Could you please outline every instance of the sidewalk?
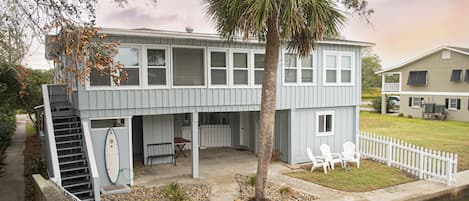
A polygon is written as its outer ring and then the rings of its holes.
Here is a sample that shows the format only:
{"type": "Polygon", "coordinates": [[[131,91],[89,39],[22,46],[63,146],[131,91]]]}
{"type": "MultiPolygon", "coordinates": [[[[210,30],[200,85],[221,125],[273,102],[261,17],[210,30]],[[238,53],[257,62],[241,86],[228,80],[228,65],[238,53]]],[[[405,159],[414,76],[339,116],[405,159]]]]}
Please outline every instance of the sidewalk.
{"type": "Polygon", "coordinates": [[[17,127],[14,135],[12,136],[10,145],[5,152],[6,157],[4,161],[6,165],[4,168],[5,172],[0,178],[0,183],[2,186],[0,189],[0,200],[11,201],[23,201],[25,189],[24,184],[24,177],[23,173],[24,165],[23,153],[24,147],[24,142],[26,135],[26,117],[17,115],[17,127]]]}
{"type": "Polygon", "coordinates": [[[426,180],[421,180],[391,187],[368,192],[358,193],[346,192],[324,187],[319,185],[283,175],[278,171],[288,170],[283,165],[275,164],[271,168],[269,179],[273,182],[290,186],[296,189],[302,190],[319,196],[321,201],[333,201],[337,200],[350,201],[371,201],[375,200],[384,201],[394,201],[417,200],[422,197],[440,193],[456,188],[467,186],[469,186],[469,170],[458,173],[457,180],[457,184],[454,186],[447,186],[444,184],[433,182],[426,180]]]}

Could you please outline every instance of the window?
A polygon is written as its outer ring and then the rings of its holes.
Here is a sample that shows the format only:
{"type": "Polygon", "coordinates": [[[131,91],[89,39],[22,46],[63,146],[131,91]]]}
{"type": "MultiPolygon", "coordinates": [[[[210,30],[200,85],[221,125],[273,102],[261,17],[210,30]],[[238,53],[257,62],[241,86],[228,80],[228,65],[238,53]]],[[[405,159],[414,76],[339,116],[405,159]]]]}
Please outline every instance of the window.
{"type": "Polygon", "coordinates": [[[317,131],[316,135],[319,136],[324,136],[333,135],[333,129],[334,123],[333,112],[318,112],[317,115],[317,123],[316,125],[317,131]]]}
{"type": "Polygon", "coordinates": [[[466,69],[464,81],[469,82],[469,69],[466,69]]]}
{"type": "Polygon", "coordinates": [[[310,54],[305,57],[300,59],[297,54],[289,53],[284,53],[284,82],[287,83],[298,83],[296,84],[303,83],[310,84],[314,83],[314,63],[313,54],[310,54]]]}
{"type": "Polygon", "coordinates": [[[147,59],[148,81],[148,85],[152,86],[157,85],[167,85],[167,69],[166,54],[166,50],[164,49],[160,49],[151,48],[147,49],[147,59]]]}
{"type": "Polygon", "coordinates": [[[259,53],[254,53],[254,84],[257,85],[261,85],[263,80],[264,72],[265,58],[265,54],[259,53]]]}
{"type": "Polygon", "coordinates": [[[249,76],[248,57],[248,53],[240,52],[236,52],[234,53],[233,54],[233,84],[236,85],[249,85],[249,76]]]}
{"type": "Polygon", "coordinates": [[[285,53],[284,56],[284,64],[285,74],[284,78],[285,83],[297,83],[297,68],[298,70],[297,63],[297,54],[289,53],[285,53]]]}
{"type": "Polygon", "coordinates": [[[448,110],[459,110],[461,105],[461,101],[460,99],[452,98],[448,98],[446,99],[445,100],[445,105],[448,110]]]}
{"type": "Polygon", "coordinates": [[[90,77],[90,86],[111,86],[111,79],[109,74],[105,72],[102,73],[104,74],[100,74],[98,70],[95,68],[91,68],[90,77]]]}
{"type": "Polygon", "coordinates": [[[102,128],[119,127],[125,127],[125,119],[104,119],[102,120],[91,120],[91,128],[102,128]]]}
{"type": "Polygon", "coordinates": [[[426,80],[427,75],[427,71],[411,71],[410,73],[409,71],[409,76],[408,80],[407,85],[415,86],[419,86],[426,85],[427,79],[426,80]]]}
{"type": "Polygon", "coordinates": [[[204,49],[198,48],[173,48],[173,86],[203,86],[205,83],[204,53],[204,49]]]}
{"type": "Polygon", "coordinates": [[[227,55],[226,51],[220,51],[216,50],[218,51],[211,51],[209,55],[210,67],[210,84],[213,85],[227,85],[227,55]]]}
{"type": "Polygon", "coordinates": [[[424,99],[420,97],[409,97],[409,107],[420,108],[422,105],[422,103],[424,99]]]}
{"type": "Polygon", "coordinates": [[[462,70],[452,70],[450,81],[461,81],[462,74],[462,70]]]}
{"type": "Polygon", "coordinates": [[[324,57],[325,73],[325,84],[338,84],[345,85],[353,83],[353,74],[354,60],[353,53],[347,52],[326,52],[324,57]]]}
{"type": "Polygon", "coordinates": [[[140,69],[139,64],[140,66],[139,57],[139,50],[138,48],[130,47],[120,47],[116,56],[117,57],[117,61],[124,66],[124,70],[126,71],[128,75],[127,80],[122,80],[120,81],[120,85],[125,86],[135,85],[139,85],[140,81],[139,76],[140,73],[140,69]]]}

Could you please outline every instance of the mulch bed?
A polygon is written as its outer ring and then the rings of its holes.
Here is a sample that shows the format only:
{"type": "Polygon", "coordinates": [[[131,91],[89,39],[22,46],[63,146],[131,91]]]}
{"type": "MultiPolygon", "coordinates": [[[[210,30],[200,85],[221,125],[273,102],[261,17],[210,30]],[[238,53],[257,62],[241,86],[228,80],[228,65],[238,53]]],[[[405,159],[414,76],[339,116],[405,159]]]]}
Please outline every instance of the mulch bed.
{"type": "MultiPolygon", "coordinates": [[[[288,201],[311,200],[315,200],[320,198],[302,191],[296,190],[287,186],[282,186],[271,182],[267,182],[266,187],[266,195],[269,200],[274,201],[288,201]]],[[[239,199],[245,201],[249,201],[254,195],[255,189],[250,183],[250,178],[247,176],[236,174],[235,179],[239,186],[239,199]]]]}
{"type": "MultiPolygon", "coordinates": [[[[167,185],[163,186],[151,187],[135,186],[131,187],[131,192],[127,193],[108,195],[101,195],[101,201],[133,201],[148,200],[169,201],[169,199],[164,196],[163,190],[166,186],[167,185]]],[[[209,201],[211,190],[210,186],[207,184],[180,184],[182,189],[191,200],[196,201],[209,201]]]]}
{"type": "Polygon", "coordinates": [[[28,136],[25,140],[25,148],[23,152],[24,158],[24,165],[25,187],[25,200],[27,201],[34,200],[34,192],[32,176],[30,175],[38,173],[41,174],[44,178],[48,179],[46,171],[44,168],[37,168],[42,166],[41,162],[41,145],[40,140],[38,135],[34,136],[28,136]]]}

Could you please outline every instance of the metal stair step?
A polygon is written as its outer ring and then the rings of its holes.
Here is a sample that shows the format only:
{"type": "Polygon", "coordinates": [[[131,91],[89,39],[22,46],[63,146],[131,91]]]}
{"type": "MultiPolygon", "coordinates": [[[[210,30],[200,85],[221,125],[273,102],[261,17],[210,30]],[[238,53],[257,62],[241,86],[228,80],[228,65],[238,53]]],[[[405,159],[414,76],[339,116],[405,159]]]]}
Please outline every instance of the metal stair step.
{"type": "Polygon", "coordinates": [[[82,135],[81,132],[79,133],[63,134],[55,135],[56,142],[58,140],[66,140],[66,138],[71,137],[80,137],[82,135]]]}
{"type": "Polygon", "coordinates": [[[88,161],[85,159],[75,159],[77,160],[72,160],[61,162],[59,162],[59,165],[61,166],[77,163],[82,163],[84,164],[88,161]]]}
{"type": "Polygon", "coordinates": [[[62,147],[61,148],[57,147],[57,151],[64,151],[69,150],[80,149],[83,147],[80,145],[76,145],[78,146],[74,146],[62,147]]]}
{"type": "Polygon", "coordinates": [[[86,164],[83,164],[79,165],[64,165],[64,167],[61,167],[60,170],[61,173],[69,172],[79,170],[86,170],[88,169],[88,165],[86,164]]]}
{"type": "Polygon", "coordinates": [[[94,201],[94,196],[92,195],[88,196],[79,198],[83,201],[94,201]]]}
{"type": "Polygon", "coordinates": [[[67,180],[79,178],[85,177],[88,178],[90,177],[89,173],[83,172],[79,173],[77,173],[66,175],[64,175],[60,178],[62,178],[62,181],[67,180]]]}
{"type": "Polygon", "coordinates": [[[59,141],[56,141],[56,144],[59,145],[73,143],[81,143],[82,141],[82,139],[76,139],[74,140],[59,141]]]}
{"type": "Polygon", "coordinates": [[[80,151],[80,152],[73,153],[63,154],[58,156],[59,160],[63,158],[73,157],[78,156],[84,156],[84,153],[80,151]]]}
{"type": "Polygon", "coordinates": [[[80,121],[68,121],[66,122],[55,123],[52,125],[57,126],[67,125],[74,124],[79,124],[82,122],[80,121]]]}
{"type": "Polygon", "coordinates": [[[66,116],[56,116],[52,115],[52,119],[54,120],[73,119],[79,119],[79,116],[78,116],[74,114],[66,116]]]}
{"type": "Polygon", "coordinates": [[[91,181],[90,183],[89,179],[84,179],[82,180],[77,181],[73,181],[67,182],[69,181],[64,181],[63,180],[62,185],[65,189],[73,187],[82,186],[88,185],[87,186],[91,185],[91,181]]]}
{"type": "Polygon", "coordinates": [[[88,196],[92,195],[92,189],[88,188],[82,188],[78,190],[70,190],[69,192],[73,194],[78,197],[81,196],[88,196]],[[83,195],[84,194],[86,195],[83,195]]]}
{"type": "Polygon", "coordinates": [[[71,128],[66,128],[54,129],[54,132],[69,131],[75,130],[79,130],[82,128],[80,127],[73,127],[71,128]]]}

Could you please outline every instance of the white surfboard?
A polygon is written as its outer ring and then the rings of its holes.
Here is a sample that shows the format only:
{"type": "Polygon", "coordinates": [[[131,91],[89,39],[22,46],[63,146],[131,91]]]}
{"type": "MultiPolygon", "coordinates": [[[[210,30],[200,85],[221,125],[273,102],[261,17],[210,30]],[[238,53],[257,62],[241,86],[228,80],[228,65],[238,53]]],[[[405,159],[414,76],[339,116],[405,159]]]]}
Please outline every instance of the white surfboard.
{"type": "Polygon", "coordinates": [[[117,140],[117,136],[112,128],[109,128],[109,129],[106,135],[105,146],[105,161],[107,173],[108,177],[112,184],[116,183],[118,178],[120,166],[119,168],[119,149],[117,140]]]}

